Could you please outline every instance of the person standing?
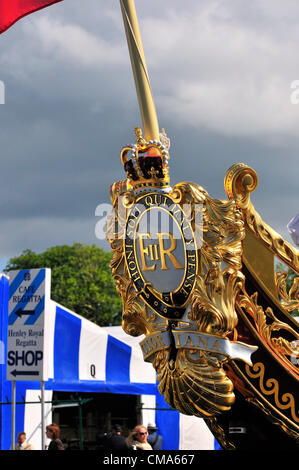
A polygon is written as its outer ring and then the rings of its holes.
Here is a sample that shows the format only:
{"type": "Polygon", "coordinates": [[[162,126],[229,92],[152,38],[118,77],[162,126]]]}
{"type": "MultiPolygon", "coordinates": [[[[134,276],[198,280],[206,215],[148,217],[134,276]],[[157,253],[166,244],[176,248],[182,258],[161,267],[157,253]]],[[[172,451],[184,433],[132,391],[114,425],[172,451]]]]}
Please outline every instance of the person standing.
{"type": "Polygon", "coordinates": [[[147,427],[148,431],[148,436],[147,440],[150,445],[152,446],[153,450],[162,450],[162,445],[163,437],[157,433],[158,428],[157,428],[155,424],[153,424],[149,423],[147,427]]]}
{"type": "Polygon", "coordinates": [[[152,450],[152,446],[147,442],[147,437],[148,433],[146,427],[142,425],[137,425],[130,434],[127,439],[127,443],[130,449],[143,450],[152,450]]]}
{"type": "Polygon", "coordinates": [[[34,450],[34,446],[28,442],[27,443],[26,437],[26,433],[23,431],[22,431],[18,433],[17,438],[17,443],[15,447],[15,450],[34,450]]]}
{"type": "Polygon", "coordinates": [[[48,450],[51,451],[65,450],[65,448],[61,440],[60,439],[60,430],[59,426],[54,423],[52,423],[46,427],[46,435],[51,441],[48,447],[48,450]]]}
{"type": "Polygon", "coordinates": [[[112,426],[112,429],[110,433],[98,436],[98,442],[100,449],[111,450],[119,451],[124,450],[128,450],[128,448],[125,437],[122,434],[122,429],[120,425],[116,424],[112,426]]]}

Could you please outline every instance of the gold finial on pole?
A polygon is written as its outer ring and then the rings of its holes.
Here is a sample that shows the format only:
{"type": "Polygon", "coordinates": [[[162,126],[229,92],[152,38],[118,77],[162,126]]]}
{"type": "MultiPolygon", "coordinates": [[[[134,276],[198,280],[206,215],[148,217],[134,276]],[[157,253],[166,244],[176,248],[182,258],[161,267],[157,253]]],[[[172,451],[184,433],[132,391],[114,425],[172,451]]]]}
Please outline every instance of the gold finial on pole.
{"type": "Polygon", "coordinates": [[[142,122],[144,135],[146,140],[159,140],[159,126],[154,102],[150,85],[141,38],[135,6],[134,0],[120,0],[125,29],[133,72],[137,94],[142,122]]]}

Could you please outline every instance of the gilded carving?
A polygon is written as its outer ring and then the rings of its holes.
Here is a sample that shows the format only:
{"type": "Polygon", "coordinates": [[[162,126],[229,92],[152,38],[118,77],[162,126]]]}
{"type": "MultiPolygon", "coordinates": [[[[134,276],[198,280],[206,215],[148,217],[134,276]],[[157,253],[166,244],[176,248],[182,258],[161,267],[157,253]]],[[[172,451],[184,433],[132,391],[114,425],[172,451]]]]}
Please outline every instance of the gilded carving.
{"type": "Polygon", "coordinates": [[[291,312],[299,308],[299,277],[294,277],[293,284],[288,293],[287,290],[286,281],[288,274],[287,272],[276,272],[275,275],[276,286],[278,293],[283,300],[281,302],[282,306],[288,311],[291,312]]]}
{"type": "Polygon", "coordinates": [[[256,237],[271,251],[296,272],[299,274],[299,251],[286,241],[268,225],[264,222],[250,201],[250,195],[256,188],[258,184],[258,177],[255,171],[244,163],[239,163],[232,166],[227,172],[224,183],[227,194],[229,198],[234,199],[238,202],[238,206],[242,209],[243,218],[247,226],[256,237]]]}
{"type": "Polygon", "coordinates": [[[246,364],[246,371],[249,377],[256,379],[259,379],[259,387],[262,393],[267,396],[272,395],[274,396],[274,400],[276,405],[279,410],[289,410],[294,421],[294,422],[299,423],[299,417],[297,414],[295,407],[295,400],[293,394],[289,393],[285,393],[281,395],[279,389],[279,383],[276,379],[272,378],[265,380],[265,365],[259,362],[250,367],[246,364]]]}
{"type": "Polygon", "coordinates": [[[256,329],[265,343],[269,346],[281,360],[286,363],[288,367],[298,374],[298,362],[290,359],[298,357],[298,343],[299,337],[296,331],[291,326],[284,322],[279,321],[275,316],[272,309],[269,306],[265,311],[258,303],[258,295],[256,292],[250,297],[243,289],[243,294],[239,296],[237,303],[239,307],[244,309],[255,321],[256,329]],[[290,341],[281,336],[277,336],[277,332],[284,331],[290,333],[294,338],[290,341]]]}
{"type": "MultiPolygon", "coordinates": [[[[193,183],[186,182],[178,184],[166,193],[152,193],[152,184],[156,182],[153,171],[149,171],[149,179],[139,179],[147,188],[147,192],[138,194],[139,182],[132,177],[142,171],[132,165],[129,174],[130,187],[134,186],[134,191],[117,184],[112,187],[112,200],[115,212],[108,222],[107,232],[113,253],[111,266],[117,289],[123,300],[123,329],[133,336],[144,334],[146,339],[140,344],[146,360],[150,360],[156,370],[160,391],[169,405],[184,413],[209,418],[230,409],[235,399],[232,383],[222,366],[233,352],[250,363],[250,354],[256,349],[240,344],[231,344],[231,349],[226,350],[230,342],[226,336],[234,330],[238,320],[235,309],[236,298],[244,279],[240,270],[244,227],[240,210],[234,200],[224,201],[211,198],[203,188],[193,183]],[[139,233],[143,213],[148,213],[151,209],[168,211],[177,216],[176,223],[181,227],[186,251],[184,267],[175,256],[176,240],[169,234],[170,245],[167,250],[159,233],[157,238],[158,244],[153,244],[152,235],[143,232],[139,233]],[[161,260],[161,269],[167,270],[166,257],[174,270],[186,269],[181,286],[168,297],[161,293],[145,278],[158,269],[157,262],[161,260]],[[115,225],[118,230],[118,238],[111,229],[115,225]],[[136,210],[141,201],[145,209],[136,210]],[[218,345],[217,338],[223,342],[218,345]],[[200,340],[200,347],[196,342],[200,340]]],[[[154,142],[152,152],[146,150],[149,145],[138,134],[134,152],[141,155],[148,152],[149,158],[161,148],[159,142],[154,142]]],[[[125,165],[129,169],[129,151],[127,146],[121,155],[125,165]]]]}

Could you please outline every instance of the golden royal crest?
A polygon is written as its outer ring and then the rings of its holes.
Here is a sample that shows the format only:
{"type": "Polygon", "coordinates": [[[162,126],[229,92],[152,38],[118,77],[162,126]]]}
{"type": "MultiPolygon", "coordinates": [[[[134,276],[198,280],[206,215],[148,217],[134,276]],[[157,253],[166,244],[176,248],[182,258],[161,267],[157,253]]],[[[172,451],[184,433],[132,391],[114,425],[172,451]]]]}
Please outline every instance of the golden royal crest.
{"type": "Polygon", "coordinates": [[[117,288],[123,299],[123,328],[129,334],[146,336],[140,344],[145,360],[152,362],[158,374],[159,389],[169,404],[184,413],[210,417],[229,409],[234,401],[233,385],[223,368],[223,364],[231,357],[237,358],[251,365],[251,354],[258,348],[228,338],[237,324],[235,300],[244,279],[241,271],[241,242],[244,236],[244,225],[234,201],[221,201],[210,198],[204,189],[192,183],[181,183],[172,188],[165,184],[164,175],[169,171],[158,171],[164,167],[163,155],[157,154],[162,142],[154,142],[154,151],[150,152],[153,142],[145,142],[138,129],[136,144],[132,145],[134,164],[129,165],[122,150],[121,158],[128,175],[127,185],[122,182],[112,185],[111,196],[115,211],[108,224],[108,238],[114,253],[112,268],[117,288]]]}

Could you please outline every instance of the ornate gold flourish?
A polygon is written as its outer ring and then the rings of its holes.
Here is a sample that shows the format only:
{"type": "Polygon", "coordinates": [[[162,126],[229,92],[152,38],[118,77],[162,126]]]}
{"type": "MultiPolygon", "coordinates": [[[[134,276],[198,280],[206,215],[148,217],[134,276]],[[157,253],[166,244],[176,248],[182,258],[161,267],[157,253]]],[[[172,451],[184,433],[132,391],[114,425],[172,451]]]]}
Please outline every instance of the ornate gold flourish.
{"type": "Polygon", "coordinates": [[[123,328],[126,333],[132,336],[138,336],[142,334],[146,334],[148,331],[147,325],[148,325],[146,316],[144,313],[144,305],[142,301],[140,301],[139,293],[136,292],[133,286],[133,282],[125,277],[119,275],[115,275],[114,278],[117,290],[122,297],[123,303],[123,314],[122,316],[123,328]]]}
{"type": "Polygon", "coordinates": [[[275,272],[275,280],[278,293],[283,299],[282,304],[285,309],[290,312],[298,308],[299,308],[299,277],[295,278],[292,286],[288,293],[287,290],[286,281],[288,274],[287,272],[275,272]]]}
{"type": "Polygon", "coordinates": [[[182,413],[206,418],[214,416],[223,412],[229,410],[234,401],[233,385],[226,375],[223,369],[215,362],[215,358],[211,355],[202,353],[200,359],[196,360],[192,360],[192,350],[182,350],[177,353],[176,361],[168,362],[168,352],[158,352],[153,364],[156,369],[158,374],[157,379],[159,382],[159,390],[169,405],[182,413]]]}
{"type": "Polygon", "coordinates": [[[196,287],[194,290],[191,303],[191,311],[189,315],[190,320],[196,321],[198,331],[222,336],[233,330],[237,323],[237,317],[235,311],[235,302],[236,296],[242,286],[244,279],[243,275],[239,272],[228,269],[223,272],[215,269],[210,269],[205,276],[197,276],[196,283],[196,287]]]}
{"type": "Polygon", "coordinates": [[[286,242],[281,236],[262,220],[260,216],[254,208],[250,200],[250,195],[256,188],[258,184],[258,177],[255,171],[248,166],[242,163],[234,164],[227,172],[224,183],[228,197],[237,200],[238,206],[242,209],[245,223],[251,231],[269,250],[280,258],[286,264],[299,274],[299,251],[293,247],[290,243],[286,242]]]}
{"type": "Polygon", "coordinates": [[[254,319],[257,331],[260,335],[270,347],[294,372],[298,373],[298,367],[288,359],[289,356],[296,357],[298,354],[297,342],[299,337],[296,331],[289,325],[278,320],[275,316],[272,309],[269,306],[265,311],[258,303],[258,295],[256,292],[251,296],[248,295],[243,288],[243,295],[240,295],[237,302],[238,306],[245,309],[248,314],[254,319]],[[284,330],[293,335],[293,340],[289,341],[282,337],[274,337],[272,333],[284,330]],[[266,322],[270,319],[270,323],[266,322]]]}
{"type": "Polygon", "coordinates": [[[213,268],[219,267],[222,262],[226,263],[234,269],[239,270],[242,264],[241,258],[242,252],[242,240],[245,236],[241,210],[238,208],[235,200],[225,201],[209,197],[208,194],[202,187],[190,182],[183,182],[174,186],[171,196],[176,203],[183,204],[190,204],[192,214],[195,225],[195,231],[198,235],[203,234],[199,244],[203,261],[206,266],[213,268]],[[202,217],[196,217],[199,211],[202,217]]]}
{"type": "Polygon", "coordinates": [[[281,410],[285,410],[290,409],[291,416],[295,422],[299,423],[299,417],[296,413],[294,396],[290,393],[284,393],[280,399],[279,392],[279,384],[277,380],[273,378],[264,381],[265,371],[265,367],[263,363],[257,362],[250,368],[246,363],[246,372],[250,378],[259,378],[259,385],[260,389],[264,395],[274,395],[275,405],[281,410]]]}

